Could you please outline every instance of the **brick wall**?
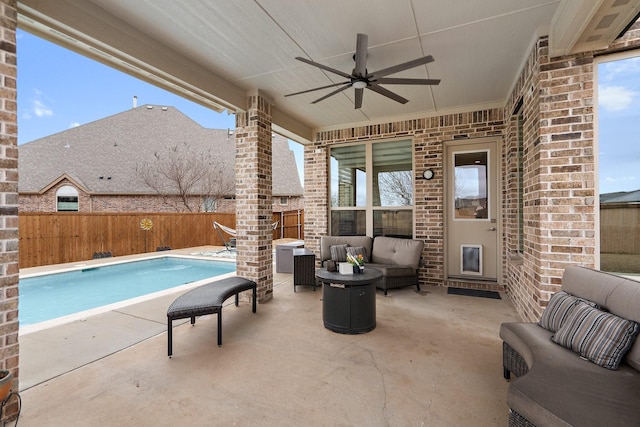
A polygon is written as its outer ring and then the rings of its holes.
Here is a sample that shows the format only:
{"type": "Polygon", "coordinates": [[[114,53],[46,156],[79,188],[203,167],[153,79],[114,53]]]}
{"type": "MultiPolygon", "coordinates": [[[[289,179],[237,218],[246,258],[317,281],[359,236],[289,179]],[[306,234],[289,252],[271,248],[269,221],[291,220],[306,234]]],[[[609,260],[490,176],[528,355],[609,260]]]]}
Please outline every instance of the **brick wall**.
{"type": "MultiPolygon", "coordinates": [[[[10,370],[15,378],[13,389],[18,390],[19,360],[18,325],[18,190],[18,175],[16,80],[16,36],[15,31],[17,23],[16,0],[1,0],[0,5],[0,13],[3,23],[0,29],[0,62],[2,66],[0,73],[0,157],[2,164],[0,171],[0,230],[0,246],[1,256],[0,267],[2,274],[0,285],[0,298],[2,302],[0,313],[0,369],[10,370]]],[[[12,403],[5,411],[5,418],[16,414],[17,406],[12,403]]]]}

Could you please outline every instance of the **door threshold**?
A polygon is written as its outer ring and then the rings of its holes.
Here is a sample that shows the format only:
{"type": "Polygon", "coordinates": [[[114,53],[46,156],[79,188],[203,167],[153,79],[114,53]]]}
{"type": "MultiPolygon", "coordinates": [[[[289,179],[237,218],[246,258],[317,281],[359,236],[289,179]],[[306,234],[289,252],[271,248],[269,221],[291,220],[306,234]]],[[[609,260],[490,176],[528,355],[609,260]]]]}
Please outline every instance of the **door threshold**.
{"type": "Polygon", "coordinates": [[[468,289],[488,290],[489,291],[506,292],[506,287],[494,280],[484,280],[464,278],[447,278],[444,284],[448,287],[454,287],[468,289]]]}

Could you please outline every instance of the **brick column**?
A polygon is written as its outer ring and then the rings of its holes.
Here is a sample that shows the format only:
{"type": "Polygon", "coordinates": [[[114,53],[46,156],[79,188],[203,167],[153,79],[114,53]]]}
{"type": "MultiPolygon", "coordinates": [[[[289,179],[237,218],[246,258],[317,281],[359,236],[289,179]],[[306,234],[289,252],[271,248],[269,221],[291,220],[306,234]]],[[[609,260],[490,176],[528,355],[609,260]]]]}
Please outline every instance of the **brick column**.
{"type": "Polygon", "coordinates": [[[273,256],[271,223],[272,215],[272,152],[271,103],[258,93],[248,96],[246,112],[236,112],[236,218],[237,240],[237,274],[255,281],[258,285],[258,302],[265,302],[273,298],[273,256]]]}
{"type": "MultiPolygon", "coordinates": [[[[10,370],[14,376],[13,390],[18,391],[19,346],[18,341],[18,272],[18,176],[16,80],[17,65],[16,44],[17,4],[16,0],[1,0],[0,5],[0,15],[2,19],[0,38],[0,61],[2,68],[0,75],[0,158],[2,165],[0,172],[0,242],[2,278],[0,284],[0,299],[2,303],[0,313],[0,369],[10,370]]],[[[15,416],[17,412],[17,404],[13,403],[5,411],[5,419],[15,416]]]]}
{"type": "MultiPolygon", "coordinates": [[[[315,143],[316,144],[304,146],[304,162],[305,166],[304,171],[304,205],[305,203],[304,228],[305,248],[311,249],[317,254],[319,254],[320,246],[320,237],[326,235],[330,234],[328,227],[329,221],[328,214],[329,203],[328,184],[329,180],[328,171],[328,162],[327,158],[328,152],[326,145],[315,143]]],[[[319,257],[316,257],[316,262],[318,266],[320,261],[319,257]]]]}

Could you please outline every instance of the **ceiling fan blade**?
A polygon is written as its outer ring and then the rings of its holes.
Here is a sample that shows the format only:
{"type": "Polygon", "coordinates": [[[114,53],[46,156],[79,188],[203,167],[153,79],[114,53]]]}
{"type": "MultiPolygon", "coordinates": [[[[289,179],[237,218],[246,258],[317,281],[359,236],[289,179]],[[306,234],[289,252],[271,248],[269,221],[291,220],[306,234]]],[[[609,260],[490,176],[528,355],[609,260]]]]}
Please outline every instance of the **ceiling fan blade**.
{"type": "Polygon", "coordinates": [[[284,97],[287,97],[302,94],[311,92],[319,90],[337,86],[346,84],[351,82],[339,82],[341,83],[337,83],[320,87],[315,88],[298,92],[284,95],[284,97]]]}
{"type": "Polygon", "coordinates": [[[342,87],[312,102],[311,104],[314,104],[319,102],[325,99],[341,92],[351,87],[351,83],[347,83],[349,84],[346,84],[342,87]]]}
{"type": "Polygon", "coordinates": [[[376,84],[371,84],[368,88],[373,91],[384,96],[389,98],[402,104],[407,104],[408,100],[395,93],[388,90],[376,84]]]}
{"type": "Polygon", "coordinates": [[[401,78],[383,78],[372,81],[372,83],[381,84],[390,84],[411,85],[437,85],[440,83],[440,79],[423,79],[401,78]]]}
{"type": "Polygon", "coordinates": [[[362,77],[366,75],[366,62],[367,56],[368,36],[365,34],[357,34],[357,44],[355,56],[355,69],[354,74],[357,76],[362,77]]]}
{"type": "Polygon", "coordinates": [[[361,88],[361,89],[356,88],[355,91],[355,109],[358,109],[362,107],[362,105],[364,89],[361,88]]]}
{"type": "Polygon", "coordinates": [[[322,69],[341,76],[350,80],[352,76],[339,70],[332,68],[316,62],[307,59],[302,57],[296,57],[295,59],[308,64],[322,69]]]}
{"type": "Polygon", "coordinates": [[[368,77],[372,77],[377,78],[396,73],[419,66],[434,61],[433,57],[430,55],[424,57],[393,66],[385,69],[379,70],[368,75],[368,77]]]}

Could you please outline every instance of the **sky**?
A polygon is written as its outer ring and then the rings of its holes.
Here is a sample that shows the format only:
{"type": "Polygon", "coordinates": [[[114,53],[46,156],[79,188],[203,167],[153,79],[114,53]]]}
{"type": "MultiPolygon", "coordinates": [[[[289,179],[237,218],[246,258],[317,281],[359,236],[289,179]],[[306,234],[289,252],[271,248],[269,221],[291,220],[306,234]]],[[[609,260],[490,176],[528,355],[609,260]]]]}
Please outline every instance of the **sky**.
{"type": "MultiPolygon", "coordinates": [[[[173,106],[205,128],[222,129],[235,129],[235,115],[226,112],[218,113],[95,61],[21,30],[17,30],[18,65],[18,145],[26,143],[116,114],[132,108],[133,97],[137,95],[137,106],[147,104],[173,106]]],[[[294,152],[301,182],[303,185],[303,148],[299,143],[290,141],[289,146],[294,152]]]]}
{"type": "Polygon", "coordinates": [[[598,132],[599,176],[600,194],[621,191],[632,191],[640,189],[640,56],[627,59],[600,63],[598,67],[598,132]]]}
{"type": "MultiPolygon", "coordinates": [[[[133,107],[133,97],[137,96],[138,105],[150,104],[173,106],[204,127],[219,129],[235,128],[235,116],[226,112],[218,113],[149,84],[23,31],[17,30],[18,60],[18,144],[22,144],[122,112],[133,107]]],[[[631,191],[640,189],[640,89],[640,57],[600,63],[598,71],[599,192],[631,191]]],[[[301,181],[303,181],[303,150],[300,144],[290,141],[290,148],[294,151],[301,181]]]]}

